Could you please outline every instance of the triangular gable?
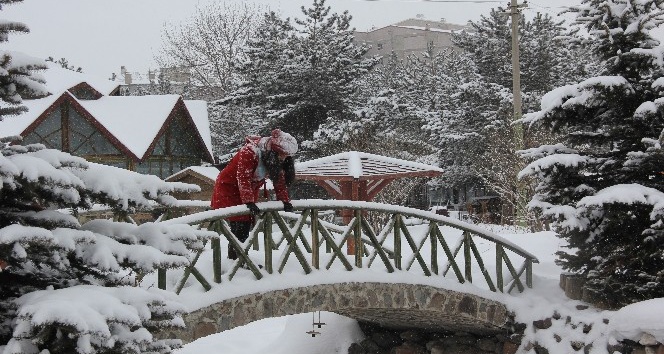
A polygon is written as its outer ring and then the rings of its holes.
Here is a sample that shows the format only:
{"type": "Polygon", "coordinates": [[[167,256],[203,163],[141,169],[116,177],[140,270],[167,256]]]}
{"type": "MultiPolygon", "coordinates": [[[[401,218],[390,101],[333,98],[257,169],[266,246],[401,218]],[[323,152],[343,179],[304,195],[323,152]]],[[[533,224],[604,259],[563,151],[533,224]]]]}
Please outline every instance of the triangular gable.
{"type": "Polygon", "coordinates": [[[200,135],[207,149],[211,156],[213,155],[212,148],[210,125],[208,114],[208,107],[206,101],[198,100],[185,100],[184,102],[189,113],[192,119],[195,124],[200,135]]]}
{"type": "Polygon", "coordinates": [[[35,129],[56,110],[60,108],[63,103],[70,103],[72,108],[76,111],[96,129],[102,133],[111,143],[116,148],[132,159],[137,160],[138,158],[110,132],[84,107],[80,103],[70,92],[66,91],[49,106],[20,133],[20,135],[25,136],[31,133],[35,129]]]}
{"type": "MultiPolygon", "coordinates": [[[[29,111],[13,116],[5,116],[0,122],[0,137],[9,136],[22,135],[23,132],[40,117],[45,110],[53,106],[54,102],[60,97],[51,95],[40,99],[30,100],[24,100],[21,105],[26,107],[29,111]]],[[[0,106],[7,105],[3,101],[0,106]]]]}
{"type": "MultiPolygon", "coordinates": [[[[158,132],[154,137],[148,148],[146,150],[141,159],[142,160],[151,154],[158,142],[169,126],[177,116],[177,112],[181,110],[185,113],[185,121],[195,130],[195,136],[200,144],[205,148],[206,156],[208,162],[213,162],[214,160],[212,153],[210,144],[202,137],[200,123],[198,123],[194,120],[183,99],[179,97],[172,109],[167,118],[161,126],[158,132]]],[[[207,125],[207,131],[209,135],[209,122],[207,125]]],[[[146,97],[145,95],[140,97],[146,97]]]]}
{"type": "Polygon", "coordinates": [[[81,99],[93,99],[95,100],[103,97],[103,94],[86,82],[82,82],[66,90],[73,94],[76,98],[81,99]]]}
{"type": "Polygon", "coordinates": [[[140,161],[144,158],[150,149],[154,140],[172,113],[180,97],[176,95],[163,95],[159,96],[105,96],[95,101],[80,101],[81,105],[88,111],[115,137],[140,161]]]}

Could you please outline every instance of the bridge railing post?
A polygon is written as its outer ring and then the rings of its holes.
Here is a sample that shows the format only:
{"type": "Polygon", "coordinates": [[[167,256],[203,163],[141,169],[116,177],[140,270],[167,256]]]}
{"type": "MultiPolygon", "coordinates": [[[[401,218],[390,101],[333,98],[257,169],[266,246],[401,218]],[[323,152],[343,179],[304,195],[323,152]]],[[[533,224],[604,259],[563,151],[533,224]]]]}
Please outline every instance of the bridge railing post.
{"type": "Polygon", "coordinates": [[[396,269],[402,270],[402,263],[401,240],[401,222],[402,224],[401,214],[395,213],[393,217],[394,219],[394,225],[393,229],[394,235],[394,261],[396,269]]]}
{"type": "Polygon", "coordinates": [[[216,238],[211,241],[211,246],[213,253],[213,279],[215,283],[221,283],[221,252],[220,239],[216,238]]]}
{"type": "Polygon", "coordinates": [[[504,249],[502,245],[496,243],[496,286],[498,291],[504,292],[503,266],[503,259],[504,249]]]}
{"type": "Polygon", "coordinates": [[[311,209],[311,226],[312,248],[312,266],[316,269],[320,269],[320,241],[319,234],[318,209],[311,209]]]}
{"type": "Polygon", "coordinates": [[[273,260],[272,253],[275,249],[274,241],[272,233],[272,213],[265,213],[264,218],[263,228],[264,248],[264,257],[265,269],[268,274],[273,274],[273,260]]]}
{"type": "Polygon", "coordinates": [[[355,222],[353,226],[353,237],[355,248],[355,266],[358,268],[362,268],[363,264],[363,259],[364,251],[362,239],[361,218],[362,220],[362,210],[356,209],[354,213],[355,222]]]}
{"type": "Polygon", "coordinates": [[[471,252],[471,236],[469,232],[465,231],[463,234],[464,251],[465,271],[465,280],[472,284],[472,275],[471,252]]]}
{"type": "Polygon", "coordinates": [[[437,275],[439,274],[438,263],[438,250],[437,248],[438,244],[436,228],[437,230],[437,225],[434,221],[430,221],[429,226],[429,230],[428,232],[430,241],[431,251],[431,272],[437,275]]]}
{"type": "Polygon", "coordinates": [[[526,286],[530,288],[534,287],[533,286],[533,279],[532,268],[533,262],[531,258],[527,258],[525,261],[526,269],[526,286]]]}
{"type": "Polygon", "coordinates": [[[160,268],[157,270],[158,278],[158,288],[162,290],[166,290],[166,269],[162,268],[160,268]]]}

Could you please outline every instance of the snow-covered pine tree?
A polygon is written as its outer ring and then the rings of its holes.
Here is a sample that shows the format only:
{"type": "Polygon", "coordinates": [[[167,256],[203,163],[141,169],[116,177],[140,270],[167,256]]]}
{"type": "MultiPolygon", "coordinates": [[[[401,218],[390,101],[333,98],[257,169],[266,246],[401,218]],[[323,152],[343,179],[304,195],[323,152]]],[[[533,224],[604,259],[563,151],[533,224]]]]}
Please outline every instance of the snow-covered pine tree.
{"type": "Polygon", "coordinates": [[[431,68],[430,60],[422,60],[417,56],[412,56],[403,61],[394,56],[385,59],[385,64],[377,67],[357,81],[357,93],[353,95],[351,108],[354,114],[341,117],[336,115],[320,126],[312,141],[306,143],[306,147],[321,155],[327,155],[350,150],[356,150],[412,160],[433,154],[435,149],[427,140],[421,128],[423,112],[428,112],[427,108],[438,105],[439,83],[429,72],[431,68]]]}
{"type": "MultiPolygon", "coordinates": [[[[25,111],[25,107],[21,106],[22,98],[34,98],[46,96],[48,94],[43,85],[44,80],[36,74],[36,71],[46,69],[45,61],[30,57],[22,53],[5,50],[0,50],[0,100],[6,104],[0,106],[0,121],[6,116],[15,115],[25,111]]],[[[0,23],[0,43],[8,41],[9,34],[17,32],[28,33],[29,29],[25,24],[18,22],[3,20],[0,23]]],[[[0,11],[5,5],[23,1],[21,0],[0,0],[0,11]]]]}
{"type": "MultiPolygon", "coordinates": [[[[461,102],[454,98],[458,119],[450,131],[471,131],[477,134],[474,139],[477,143],[473,151],[482,153],[466,155],[464,163],[456,165],[466,168],[469,176],[474,176],[480,184],[473,183],[471,178],[463,182],[487,188],[500,196],[503,204],[503,214],[526,217],[529,223],[535,221],[534,215],[527,215],[525,203],[531,196],[532,188],[526,180],[518,181],[516,176],[522,167],[515,164],[519,159],[515,152],[525,146],[535,146],[549,141],[547,134],[530,134],[516,136],[510,124],[513,119],[511,100],[512,80],[511,51],[511,29],[509,25],[509,16],[504,15],[504,9],[496,8],[477,22],[471,22],[473,33],[465,32],[453,36],[454,42],[465,50],[477,69],[474,84],[463,86],[451,97],[464,97],[461,102]],[[469,109],[472,114],[464,114],[463,109],[469,109]],[[482,86],[487,90],[488,95],[482,93],[482,86]],[[495,97],[486,101],[485,96],[495,97]],[[485,119],[491,117],[492,124],[485,119]],[[484,161],[493,161],[489,165],[484,161]]],[[[588,71],[595,68],[592,64],[593,55],[581,55],[586,49],[581,45],[573,45],[564,26],[547,15],[539,15],[532,19],[521,18],[519,24],[519,42],[521,54],[521,83],[523,111],[533,111],[542,94],[555,87],[587,77],[588,71]]]]}
{"type": "Polygon", "coordinates": [[[109,166],[94,164],[60,151],[47,149],[39,145],[10,145],[0,149],[0,258],[3,264],[0,279],[0,343],[7,343],[4,353],[38,353],[47,348],[52,353],[135,353],[152,352],[167,353],[178,345],[178,341],[153,339],[151,331],[182,325],[180,315],[182,308],[165,292],[134,287],[141,276],[153,272],[158,268],[182,267],[188,264],[191,251],[203,248],[203,240],[213,235],[184,225],[164,227],[157,223],[134,224],[104,220],[94,220],[82,225],[66,211],[90,207],[94,203],[104,203],[119,211],[129,211],[135,208],[151,209],[155,204],[174,205],[175,200],[168,195],[177,189],[195,189],[195,186],[165,183],[154,176],[144,175],[109,166]]]}
{"type": "MultiPolygon", "coordinates": [[[[184,325],[180,316],[184,309],[167,292],[134,287],[141,276],[158,268],[181,267],[189,264],[190,251],[200,249],[204,240],[214,235],[185,225],[164,227],[156,223],[135,224],[96,220],[80,226],[74,212],[96,203],[109,205],[116,211],[126,213],[135,208],[151,208],[158,204],[173,205],[177,201],[169,195],[176,190],[198,189],[191,185],[165,183],[156,177],[92,163],[57,150],[45,149],[43,145],[19,146],[17,137],[0,138],[0,300],[0,352],[4,354],[75,353],[168,353],[180,345],[178,340],[154,339],[153,331],[184,325]]],[[[0,98],[11,105],[0,114],[9,115],[19,113],[22,99],[41,95],[46,92],[41,79],[31,72],[42,66],[31,64],[32,60],[22,53],[5,53],[0,86],[0,98]]],[[[2,40],[13,30],[27,31],[25,25],[0,20],[2,40]]]]}
{"type": "Polygon", "coordinates": [[[495,84],[488,84],[482,81],[472,60],[467,56],[451,50],[445,50],[421,59],[420,68],[415,70],[430,77],[424,81],[432,82],[429,86],[418,88],[423,94],[414,93],[413,97],[427,97],[426,90],[436,93],[427,99],[416,100],[417,113],[424,123],[423,127],[430,142],[436,146],[439,152],[439,165],[447,171],[442,178],[447,186],[457,187],[479,181],[475,166],[487,146],[483,138],[486,134],[486,127],[494,126],[499,119],[497,112],[504,95],[499,94],[503,87],[495,84]]]}
{"type": "Polygon", "coordinates": [[[243,50],[248,59],[236,63],[239,78],[234,81],[229,94],[222,99],[210,103],[209,108],[212,132],[217,150],[220,154],[227,154],[242,144],[246,136],[250,134],[259,134],[261,130],[270,130],[268,125],[270,109],[280,100],[293,101],[291,89],[286,89],[290,82],[288,75],[284,72],[283,68],[289,57],[293,57],[292,38],[294,31],[289,19],[282,20],[276,12],[268,12],[263,14],[258,27],[243,50]]]}
{"type": "Polygon", "coordinates": [[[567,133],[559,144],[543,146],[525,151],[524,155],[535,160],[521,172],[521,176],[535,176],[538,181],[535,197],[530,201],[530,206],[541,210],[556,223],[558,232],[569,244],[569,251],[559,252],[559,262],[566,270],[587,275],[586,287],[594,298],[607,306],[616,307],[649,298],[664,296],[664,257],[661,251],[662,239],[662,207],[664,200],[664,177],[662,173],[661,136],[664,126],[664,101],[662,87],[664,68],[661,61],[664,50],[648,31],[664,22],[664,5],[661,1],[585,0],[577,10],[577,22],[588,30],[595,53],[602,59],[603,74],[578,83],[554,89],[542,98],[541,111],[527,115],[524,122],[567,133]]]}
{"type": "Polygon", "coordinates": [[[377,60],[362,58],[368,49],[353,42],[353,32],[350,26],[351,16],[346,12],[341,14],[331,13],[324,0],[315,0],[311,8],[302,8],[303,18],[295,20],[295,26],[291,24],[289,19],[283,20],[273,13],[267,14],[257,37],[249,42],[248,58],[241,68],[240,73],[245,75],[245,81],[228,97],[236,102],[240,100],[250,106],[261,106],[266,115],[264,119],[265,129],[278,126],[294,135],[300,141],[310,139],[319,126],[333,115],[340,117],[350,114],[349,109],[350,97],[355,91],[354,82],[374,66],[377,60]]]}
{"type": "MultiPolygon", "coordinates": [[[[579,43],[572,44],[562,21],[556,21],[548,15],[539,14],[530,20],[522,15],[519,25],[520,66],[522,90],[526,95],[536,93],[541,95],[556,87],[574,82],[593,74],[595,58],[579,43]]],[[[480,74],[486,82],[498,84],[508,88],[512,88],[511,41],[511,30],[510,21],[503,8],[496,8],[476,22],[471,21],[472,32],[463,32],[453,35],[453,41],[471,56],[480,74]]]]}
{"type": "MultiPolygon", "coordinates": [[[[507,87],[511,87],[512,77],[510,56],[511,58],[511,31],[508,16],[504,15],[505,9],[499,7],[491,10],[488,16],[482,15],[479,21],[472,21],[468,24],[472,27],[472,31],[463,31],[457,34],[453,35],[452,39],[455,44],[461,48],[472,57],[479,74],[483,76],[487,82],[495,83],[507,87]]],[[[521,18],[520,29],[523,28],[524,17],[521,18]]]]}

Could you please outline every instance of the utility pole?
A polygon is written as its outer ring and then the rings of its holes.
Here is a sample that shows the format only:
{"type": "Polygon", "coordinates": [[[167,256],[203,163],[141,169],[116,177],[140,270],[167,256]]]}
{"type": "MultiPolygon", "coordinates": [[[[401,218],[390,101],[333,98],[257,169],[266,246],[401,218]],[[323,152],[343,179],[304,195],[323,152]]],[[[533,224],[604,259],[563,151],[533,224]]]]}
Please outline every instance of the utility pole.
{"type": "MultiPolygon", "coordinates": [[[[511,0],[509,14],[511,18],[512,59],[513,87],[513,120],[516,121],[522,118],[522,101],[520,83],[520,64],[519,41],[519,35],[518,26],[520,21],[521,13],[520,15],[521,8],[527,7],[527,3],[518,4],[516,0],[511,0]]],[[[515,224],[520,224],[525,227],[525,214],[526,192],[522,183],[517,178],[516,185],[514,207],[515,224]]],[[[513,125],[513,137],[515,151],[524,149],[523,131],[522,124],[517,123],[513,125]]]]}
{"type": "Polygon", "coordinates": [[[513,94],[514,120],[521,119],[522,113],[522,105],[520,85],[520,60],[518,31],[518,27],[520,16],[520,9],[527,6],[526,1],[522,5],[517,4],[517,0],[511,0],[510,9],[512,40],[512,60],[513,82],[513,94]]]}

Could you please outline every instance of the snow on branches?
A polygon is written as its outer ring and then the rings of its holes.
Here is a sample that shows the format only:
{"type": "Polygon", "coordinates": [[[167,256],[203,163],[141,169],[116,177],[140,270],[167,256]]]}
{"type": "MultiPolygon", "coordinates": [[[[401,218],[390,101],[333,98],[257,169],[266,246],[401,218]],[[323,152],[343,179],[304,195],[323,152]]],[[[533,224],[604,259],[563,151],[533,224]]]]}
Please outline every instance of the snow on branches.
{"type": "Polygon", "coordinates": [[[0,344],[10,341],[4,353],[37,353],[46,348],[52,353],[93,353],[114,350],[137,353],[150,352],[167,353],[177,346],[177,342],[153,339],[150,330],[181,324],[177,317],[182,310],[156,293],[125,286],[138,284],[143,276],[160,268],[189,266],[192,252],[201,249],[205,241],[217,235],[185,225],[162,225],[158,223],[131,224],[106,220],[93,220],[83,225],[69,212],[87,208],[94,204],[107,204],[116,211],[124,213],[178,204],[170,193],[182,190],[198,190],[198,186],[179,183],[168,183],[156,177],[93,163],[58,150],[46,149],[41,145],[10,145],[0,150],[0,257],[4,266],[0,276],[0,297],[4,299],[0,306],[0,344]],[[116,315],[136,313],[141,316],[128,317],[116,315]]]}
{"type": "Polygon", "coordinates": [[[155,176],[142,174],[115,167],[92,163],[59,150],[45,149],[43,145],[36,144],[27,146],[11,146],[3,149],[0,158],[0,189],[7,188],[14,190],[34,188],[33,193],[37,195],[47,194],[57,200],[60,207],[89,207],[93,199],[111,204],[115,208],[125,210],[136,208],[150,209],[158,203],[174,207],[176,200],[168,194],[175,192],[190,192],[199,190],[199,186],[175,182],[166,182],[155,176]]]}
{"type": "Polygon", "coordinates": [[[634,90],[626,79],[620,76],[600,76],[588,79],[576,84],[568,85],[557,88],[545,94],[541,100],[541,110],[536,112],[525,114],[521,122],[532,124],[544,119],[557,109],[572,109],[576,106],[585,107],[601,107],[605,102],[607,92],[612,92],[620,90],[624,94],[633,94],[634,90]]]}
{"type": "Polygon", "coordinates": [[[585,26],[591,34],[588,43],[601,61],[602,75],[578,83],[557,88],[543,96],[540,111],[526,115],[523,121],[534,127],[545,127],[561,133],[558,149],[548,145],[526,153],[533,161],[521,172],[520,176],[535,176],[538,182],[530,207],[541,210],[569,245],[569,251],[558,252],[558,262],[564,269],[585,275],[587,279],[584,292],[603,300],[608,307],[617,307],[645,299],[664,296],[664,256],[660,250],[664,236],[664,156],[661,149],[664,126],[662,46],[648,31],[664,21],[664,2],[649,0],[629,1],[619,0],[584,0],[582,5],[571,12],[578,12],[577,24],[585,26]]]}
{"type": "Polygon", "coordinates": [[[147,290],[130,287],[107,288],[87,285],[80,285],[64,289],[36,291],[23,296],[15,302],[19,307],[17,313],[17,322],[13,335],[3,353],[8,354],[34,354],[43,353],[41,349],[48,348],[48,353],[75,353],[86,354],[104,352],[143,353],[169,353],[171,348],[182,346],[180,340],[156,340],[149,331],[162,328],[185,327],[181,315],[184,311],[183,306],[176,301],[171,293],[154,289],[147,290]]]}

